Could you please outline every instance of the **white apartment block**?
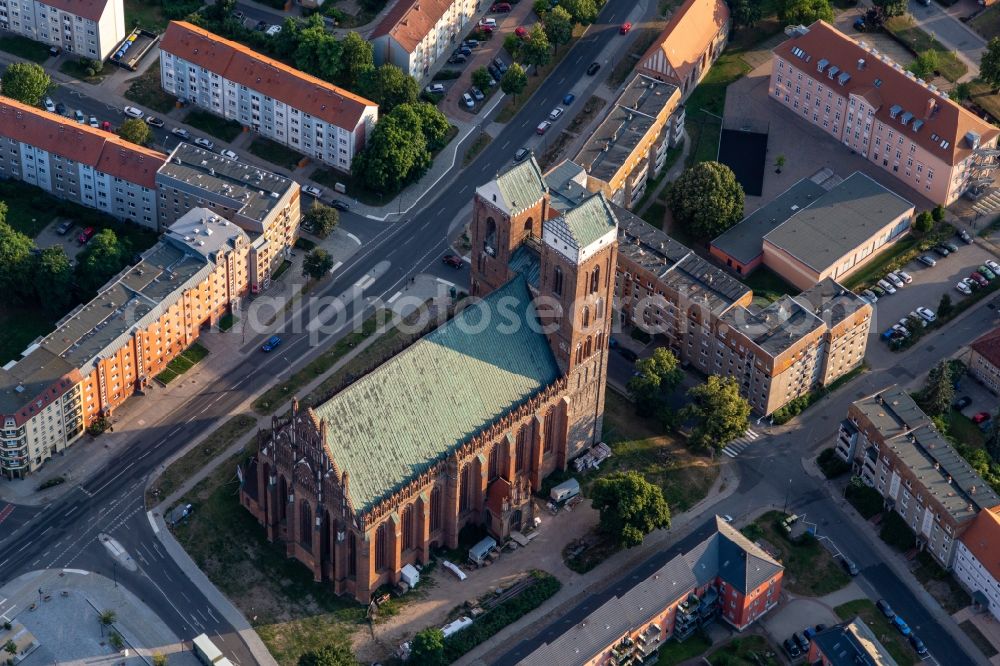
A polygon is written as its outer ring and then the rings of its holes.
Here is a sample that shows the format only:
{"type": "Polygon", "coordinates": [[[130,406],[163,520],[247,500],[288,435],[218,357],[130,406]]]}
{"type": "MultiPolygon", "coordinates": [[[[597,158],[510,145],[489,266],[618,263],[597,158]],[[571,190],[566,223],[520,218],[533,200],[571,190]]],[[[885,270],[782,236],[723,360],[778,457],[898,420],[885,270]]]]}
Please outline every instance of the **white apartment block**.
{"type": "Polygon", "coordinates": [[[996,619],[1000,620],[1000,560],[1000,507],[993,507],[981,511],[968,529],[960,538],[956,547],[953,572],[956,578],[974,597],[974,601],[981,606],[987,606],[996,619]]]}
{"type": "Polygon", "coordinates": [[[0,98],[0,178],[19,180],[39,187],[52,195],[104,212],[118,219],[127,220],[155,229],[157,225],[157,204],[155,175],[167,156],[126,141],[113,134],[73,122],[66,118],[5,98],[0,98]]]}
{"type": "Polygon", "coordinates": [[[349,172],[353,158],[362,148],[377,119],[379,109],[375,103],[259,54],[238,43],[227,40],[185,22],[171,22],[160,44],[161,85],[166,92],[225,118],[236,121],[265,137],[344,172],[349,172]]]}
{"type": "Polygon", "coordinates": [[[391,63],[418,80],[426,76],[435,62],[443,56],[448,56],[461,42],[466,32],[470,31],[479,7],[477,0],[400,0],[384,18],[369,38],[373,42],[376,65],[391,63]]]}
{"type": "Polygon", "coordinates": [[[0,27],[40,42],[59,47],[68,52],[95,60],[104,60],[126,36],[124,16],[123,0],[45,0],[0,0],[0,27]]]}

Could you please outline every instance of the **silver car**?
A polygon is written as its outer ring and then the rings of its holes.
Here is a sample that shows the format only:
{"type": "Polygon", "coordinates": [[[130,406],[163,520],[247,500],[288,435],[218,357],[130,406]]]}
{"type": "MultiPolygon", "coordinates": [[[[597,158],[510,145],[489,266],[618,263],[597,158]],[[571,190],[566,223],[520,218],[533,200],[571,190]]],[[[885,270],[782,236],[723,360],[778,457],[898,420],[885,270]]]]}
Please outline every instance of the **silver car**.
{"type": "Polygon", "coordinates": [[[891,283],[884,279],[877,281],[877,285],[890,295],[896,293],[896,288],[891,283]]]}

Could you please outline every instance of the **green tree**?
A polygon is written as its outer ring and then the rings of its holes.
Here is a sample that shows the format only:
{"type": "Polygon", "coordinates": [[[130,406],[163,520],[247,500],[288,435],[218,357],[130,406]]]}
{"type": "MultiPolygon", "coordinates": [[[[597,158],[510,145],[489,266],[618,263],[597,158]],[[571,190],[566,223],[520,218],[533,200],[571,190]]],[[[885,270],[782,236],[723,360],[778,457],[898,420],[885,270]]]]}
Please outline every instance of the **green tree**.
{"type": "MultiPolygon", "coordinates": [[[[281,58],[286,59],[291,57],[295,52],[299,44],[301,28],[305,27],[299,21],[294,18],[289,16],[283,21],[281,32],[272,39],[271,46],[275,54],[281,58]]],[[[318,17],[321,23],[321,17],[318,17]]]]}
{"type": "Polygon", "coordinates": [[[930,50],[926,50],[918,54],[917,58],[906,68],[916,76],[920,78],[929,78],[933,76],[939,65],[939,61],[937,52],[930,50]]]}
{"type": "Polygon", "coordinates": [[[362,74],[358,93],[380,105],[379,114],[388,113],[401,104],[409,104],[417,102],[419,94],[419,88],[416,80],[394,65],[390,64],[385,64],[379,67],[369,70],[362,74]]]}
{"type": "Polygon", "coordinates": [[[932,230],[934,225],[933,221],[933,217],[931,213],[927,211],[924,211],[917,215],[914,225],[917,231],[922,233],[926,233],[932,230]]]}
{"type": "Polygon", "coordinates": [[[710,450],[720,450],[747,431],[751,405],[740,395],[736,378],[711,375],[706,382],[691,388],[687,393],[690,402],[681,412],[682,419],[695,421],[689,440],[694,447],[710,450]]]}
{"type": "Polygon", "coordinates": [[[311,651],[304,654],[299,658],[298,666],[357,666],[358,662],[351,652],[349,645],[340,643],[314,651],[311,651]]]}
{"type": "Polygon", "coordinates": [[[944,220],[946,213],[944,206],[939,204],[931,211],[934,222],[940,222],[944,220]]]}
{"type": "Polygon", "coordinates": [[[340,42],[341,46],[343,70],[341,76],[342,84],[349,89],[354,89],[364,73],[374,68],[374,54],[373,45],[356,32],[351,31],[340,42]]]}
{"type": "Polygon", "coordinates": [[[1000,90],[1000,37],[993,37],[988,43],[986,49],[981,57],[980,68],[980,78],[994,87],[994,94],[1000,90]]]}
{"type": "Polygon", "coordinates": [[[949,94],[950,98],[956,102],[960,103],[971,98],[971,85],[967,82],[962,82],[957,84],[956,84],[949,94]]]}
{"type": "Polygon", "coordinates": [[[908,4],[907,0],[872,0],[872,4],[881,11],[882,15],[887,18],[889,17],[900,16],[906,13],[908,9],[908,4]]]}
{"type": "Polygon", "coordinates": [[[443,148],[450,132],[451,126],[446,116],[434,105],[424,102],[419,102],[412,104],[405,104],[398,107],[393,111],[392,116],[404,122],[405,126],[415,133],[419,131],[423,135],[427,150],[433,152],[443,148]]]}
{"type": "Polygon", "coordinates": [[[510,33],[504,38],[503,47],[511,56],[513,60],[517,61],[521,59],[521,54],[525,41],[514,33],[510,33]]]}
{"type": "Polygon", "coordinates": [[[43,250],[35,259],[32,275],[32,283],[37,301],[49,312],[57,314],[64,313],[72,302],[73,274],[72,265],[62,246],[56,245],[43,250]]]}
{"type": "Polygon", "coordinates": [[[809,25],[818,20],[832,22],[834,17],[832,9],[828,0],[782,0],[779,16],[786,25],[809,25]]]}
{"type": "Polygon", "coordinates": [[[784,155],[778,155],[775,160],[776,173],[780,173],[786,162],[786,159],[784,155]]]}
{"type": "Polygon", "coordinates": [[[592,491],[592,505],[600,514],[600,528],[615,540],[619,546],[629,548],[640,545],[646,535],[655,529],[669,527],[671,518],[669,508],[664,498],[660,487],[652,484],[636,471],[613,473],[596,481],[592,491]]]}
{"type": "Polygon", "coordinates": [[[741,220],[744,208],[744,192],[731,169],[720,162],[709,161],[699,163],[683,172],[679,178],[668,186],[666,200],[676,222],[681,225],[692,235],[700,239],[707,240],[715,237],[741,220]]]}
{"type": "Polygon", "coordinates": [[[148,125],[142,120],[134,118],[130,118],[123,121],[118,131],[118,135],[125,140],[141,146],[147,145],[152,138],[152,133],[148,125]]]}
{"type": "Polygon", "coordinates": [[[565,9],[572,17],[574,21],[583,25],[590,25],[596,21],[599,11],[598,3],[594,0],[560,0],[559,5],[565,9]]]}
{"type": "Polygon", "coordinates": [[[325,250],[321,248],[316,248],[309,253],[304,259],[302,269],[302,275],[316,280],[321,279],[328,274],[333,267],[334,263],[332,256],[325,250]]]}
{"type": "Polygon", "coordinates": [[[752,27],[758,23],[763,17],[763,13],[761,9],[759,0],[732,0],[730,4],[733,23],[736,28],[743,27],[752,27]]]}
{"type": "Polygon", "coordinates": [[[382,118],[376,125],[364,149],[352,161],[352,174],[361,180],[370,191],[384,193],[395,192],[415,174],[420,173],[430,165],[431,158],[422,135],[414,132],[413,128],[402,122],[395,112],[382,118]]]}
{"type": "Polygon", "coordinates": [[[533,11],[540,19],[544,19],[545,15],[548,13],[551,8],[551,4],[549,0],[535,0],[532,7],[533,11]]]}
{"type": "Polygon", "coordinates": [[[28,283],[31,265],[31,252],[34,247],[34,243],[30,237],[16,230],[3,220],[6,215],[7,207],[5,203],[0,202],[0,253],[0,293],[4,294],[5,299],[22,300],[28,296],[24,291],[24,285],[28,283]]]}
{"type": "MultiPolygon", "coordinates": [[[[299,28],[292,59],[297,68],[330,82],[339,82],[345,77],[344,68],[344,42],[339,41],[327,31],[320,15],[314,14],[307,21],[304,27],[299,28]]],[[[349,87],[353,89],[361,81],[351,78],[349,87]]],[[[286,48],[292,48],[290,44],[286,48]]]]}
{"type": "Polygon", "coordinates": [[[38,106],[41,102],[51,84],[51,78],[40,65],[34,63],[16,62],[7,67],[0,81],[4,95],[30,106],[38,106]]]}
{"type": "Polygon", "coordinates": [[[410,660],[417,664],[425,664],[429,666],[445,666],[448,662],[444,653],[445,646],[443,631],[436,627],[429,627],[415,634],[412,643],[410,660]]]}
{"type": "Polygon", "coordinates": [[[954,390],[951,365],[946,361],[941,361],[930,370],[924,388],[921,393],[919,402],[926,413],[932,416],[941,416],[947,414],[954,399],[954,390]]]}
{"type": "Polygon", "coordinates": [[[152,662],[153,666],[167,666],[168,662],[168,658],[166,655],[159,653],[154,653],[152,656],[152,662]]]}
{"type": "Polygon", "coordinates": [[[103,635],[104,628],[109,626],[113,624],[117,620],[117,616],[115,611],[109,609],[102,612],[99,617],[99,621],[101,626],[102,634],[103,635]]]}
{"type": "Polygon", "coordinates": [[[984,439],[984,447],[989,455],[995,462],[1000,463],[1000,418],[993,419],[984,439]]]}
{"type": "Polygon", "coordinates": [[[503,74],[500,83],[501,90],[506,94],[510,94],[516,100],[517,95],[521,94],[525,89],[528,83],[527,76],[522,67],[517,63],[512,63],[506,73],[503,74]]]}
{"type": "Polygon", "coordinates": [[[560,45],[569,43],[572,37],[573,23],[572,17],[566,9],[557,5],[544,17],[543,22],[544,30],[549,42],[553,45],[555,51],[557,52],[560,45]]]}
{"type": "Polygon", "coordinates": [[[77,257],[77,265],[75,271],[76,284],[81,297],[86,300],[112,277],[118,273],[125,264],[129,256],[128,245],[120,240],[112,229],[103,229],[92,238],[84,249],[77,257]]]}
{"type": "Polygon", "coordinates": [[[663,407],[666,397],[679,385],[683,378],[676,356],[666,347],[658,347],[650,357],[640,359],[635,362],[635,373],[629,381],[627,387],[630,395],[636,406],[637,413],[641,416],[650,416],[657,415],[663,407]]]}
{"type": "Polygon", "coordinates": [[[492,77],[486,67],[480,67],[472,72],[471,79],[473,85],[481,90],[485,91],[489,88],[492,77]]]}
{"type": "Polygon", "coordinates": [[[939,301],[937,316],[942,318],[946,318],[952,314],[954,308],[951,297],[948,293],[943,293],[939,301]]]}
{"type": "Polygon", "coordinates": [[[321,238],[325,238],[335,229],[339,222],[339,213],[337,209],[323,204],[316,200],[305,214],[303,222],[311,227],[315,235],[321,238]]]}
{"type": "Polygon", "coordinates": [[[521,50],[521,59],[527,65],[535,65],[535,76],[539,73],[538,68],[548,64],[552,56],[552,49],[547,37],[544,27],[537,23],[531,30],[529,37],[525,40],[521,50]]]}

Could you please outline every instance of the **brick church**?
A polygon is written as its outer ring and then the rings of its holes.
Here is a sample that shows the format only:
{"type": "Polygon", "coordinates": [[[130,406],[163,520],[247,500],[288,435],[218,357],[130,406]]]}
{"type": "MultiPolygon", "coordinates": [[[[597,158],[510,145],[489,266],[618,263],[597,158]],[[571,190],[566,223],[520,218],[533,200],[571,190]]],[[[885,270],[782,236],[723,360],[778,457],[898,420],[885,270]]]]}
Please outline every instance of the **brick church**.
{"type": "Polygon", "coordinates": [[[428,562],[431,547],[457,547],[461,528],[479,523],[500,540],[532,523],[531,493],[539,489],[543,478],[600,440],[617,250],[617,221],[609,203],[598,193],[570,206],[555,208],[537,162],[532,157],[476,189],[472,225],[471,291],[480,300],[323,403],[305,410],[296,405],[287,419],[275,419],[245,477],[240,500],[265,528],[269,540],[284,543],[288,554],[312,569],[315,580],[331,584],[335,592],[367,603],[379,585],[397,583],[404,564],[428,562]]]}

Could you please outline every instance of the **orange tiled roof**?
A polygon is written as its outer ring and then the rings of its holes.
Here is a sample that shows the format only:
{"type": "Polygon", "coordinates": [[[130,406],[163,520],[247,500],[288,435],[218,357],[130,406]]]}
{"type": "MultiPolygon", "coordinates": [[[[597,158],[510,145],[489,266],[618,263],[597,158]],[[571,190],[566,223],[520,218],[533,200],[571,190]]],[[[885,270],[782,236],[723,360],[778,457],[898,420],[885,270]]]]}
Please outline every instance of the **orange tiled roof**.
{"type": "Polygon", "coordinates": [[[961,535],[960,539],[991,575],[996,580],[1000,581],[1000,506],[990,508],[980,511],[968,529],[961,535]]]}
{"type": "Polygon", "coordinates": [[[818,81],[828,79],[816,69],[820,60],[825,60],[839,69],[838,77],[844,73],[851,75],[845,84],[833,86],[846,97],[851,93],[862,96],[874,103],[882,101],[874,116],[888,127],[901,130],[903,134],[952,167],[967,158],[973,150],[963,138],[970,131],[978,133],[983,144],[998,135],[998,130],[962,107],[929,89],[896,67],[892,61],[885,62],[849,37],[823,21],[816,21],[805,34],[788,39],[774,49],[774,53],[798,68],[810,72],[818,81]],[[918,130],[902,124],[901,119],[904,112],[913,113],[913,120],[923,121],[918,130]],[[902,108],[895,119],[890,117],[890,110],[897,106],[902,108]],[[799,57],[792,49],[800,49],[806,55],[799,57]],[[877,88],[877,96],[871,92],[877,88]]]}
{"type": "Polygon", "coordinates": [[[433,28],[452,5],[455,0],[399,0],[389,13],[380,22],[372,34],[372,38],[389,35],[407,51],[412,53],[416,47],[433,28]]]}
{"type": "Polygon", "coordinates": [[[96,22],[100,21],[100,19],[107,5],[107,0],[42,0],[42,3],[50,7],[77,15],[96,22]]]}
{"type": "Polygon", "coordinates": [[[26,105],[12,99],[0,97],[0,135],[93,167],[105,173],[151,189],[155,187],[155,174],[168,157],[164,154],[126,141],[114,134],[82,124],[77,123],[67,118],[26,105]]]}
{"type": "Polygon", "coordinates": [[[160,48],[198,66],[219,74],[227,79],[246,86],[338,127],[353,131],[360,123],[365,110],[370,107],[377,107],[376,103],[263,55],[236,42],[228,40],[187,22],[173,21],[169,25],[160,43],[160,48]]]}
{"type": "Polygon", "coordinates": [[[658,52],[661,52],[679,79],[684,79],[691,68],[698,62],[730,17],[728,6],[724,0],[687,0],[684,4],[674,13],[664,30],[643,56],[639,63],[644,63],[658,52]]]}
{"type": "Polygon", "coordinates": [[[982,356],[993,365],[1000,368],[1000,327],[983,335],[970,344],[970,347],[982,356]]]}

